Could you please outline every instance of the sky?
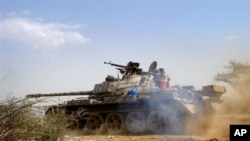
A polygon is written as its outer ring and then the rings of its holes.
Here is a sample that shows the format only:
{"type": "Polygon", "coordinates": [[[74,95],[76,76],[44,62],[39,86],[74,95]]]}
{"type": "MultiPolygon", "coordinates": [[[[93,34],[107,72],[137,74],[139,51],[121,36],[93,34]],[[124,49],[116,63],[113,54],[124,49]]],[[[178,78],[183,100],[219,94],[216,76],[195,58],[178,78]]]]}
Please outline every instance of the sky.
{"type": "Polygon", "coordinates": [[[146,71],[152,61],[157,61],[159,67],[165,68],[171,79],[170,85],[193,85],[199,89],[204,85],[215,84],[214,77],[218,72],[223,72],[231,59],[232,60],[249,63],[250,59],[250,0],[118,0],[64,0],[35,0],[0,0],[0,99],[4,99],[9,96],[23,97],[27,94],[79,91],[92,90],[95,84],[103,82],[107,75],[112,75],[117,76],[118,72],[114,67],[104,64],[103,61],[110,61],[117,64],[126,65],[128,61],[132,61],[139,62],[141,68],[146,71]]]}

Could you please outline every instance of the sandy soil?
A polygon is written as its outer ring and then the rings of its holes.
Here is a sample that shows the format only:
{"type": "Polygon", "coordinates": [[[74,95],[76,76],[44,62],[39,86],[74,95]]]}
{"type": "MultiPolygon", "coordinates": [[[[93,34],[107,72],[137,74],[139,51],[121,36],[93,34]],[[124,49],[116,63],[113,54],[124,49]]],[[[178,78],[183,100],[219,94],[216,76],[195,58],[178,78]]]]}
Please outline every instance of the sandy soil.
{"type": "Polygon", "coordinates": [[[78,136],[71,136],[67,135],[63,137],[58,141],[229,141],[229,138],[227,137],[218,137],[200,136],[181,136],[163,135],[150,135],[134,136],[130,136],[118,135],[114,136],[108,135],[96,135],[78,136]]]}

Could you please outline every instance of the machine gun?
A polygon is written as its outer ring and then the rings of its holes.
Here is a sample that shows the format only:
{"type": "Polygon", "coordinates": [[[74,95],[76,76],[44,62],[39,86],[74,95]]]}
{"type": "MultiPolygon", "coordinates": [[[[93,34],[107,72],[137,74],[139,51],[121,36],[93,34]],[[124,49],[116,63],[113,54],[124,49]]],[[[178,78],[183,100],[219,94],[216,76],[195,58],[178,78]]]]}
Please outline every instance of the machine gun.
{"type": "Polygon", "coordinates": [[[140,74],[142,73],[142,69],[140,68],[139,67],[140,64],[137,62],[135,62],[129,61],[127,65],[126,66],[117,64],[111,63],[111,61],[108,62],[104,62],[104,64],[110,64],[111,66],[115,66],[119,68],[115,68],[119,70],[121,74],[128,74],[131,73],[129,74],[137,73],[135,74],[140,74]]]}
{"type": "Polygon", "coordinates": [[[107,62],[104,62],[104,64],[110,64],[112,66],[121,67],[122,68],[126,68],[126,66],[117,64],[111,63],[111,61],[107,62]]]}

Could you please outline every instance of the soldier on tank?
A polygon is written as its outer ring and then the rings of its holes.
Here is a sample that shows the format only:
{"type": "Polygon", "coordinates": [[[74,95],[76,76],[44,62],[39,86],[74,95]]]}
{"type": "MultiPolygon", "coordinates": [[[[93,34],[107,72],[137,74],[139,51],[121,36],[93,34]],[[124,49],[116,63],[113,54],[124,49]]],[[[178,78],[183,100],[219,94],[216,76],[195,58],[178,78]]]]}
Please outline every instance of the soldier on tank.
{"type": "Polygon", "coordinates": [[[170,79],[169,77],[163,68],[159,68],[158,71],[157,69],[154,75],[154,79],[156,86],[157,86],[162,89],[168,88],[169,87],[169,83],[170,79]]]}

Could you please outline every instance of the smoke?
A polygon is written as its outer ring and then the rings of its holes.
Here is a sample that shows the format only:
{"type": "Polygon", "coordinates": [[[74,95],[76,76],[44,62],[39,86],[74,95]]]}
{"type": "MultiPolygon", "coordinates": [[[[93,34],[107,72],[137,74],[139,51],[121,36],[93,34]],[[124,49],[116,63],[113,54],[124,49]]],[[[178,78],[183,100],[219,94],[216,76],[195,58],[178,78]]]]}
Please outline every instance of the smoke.
{"type": "Polygon", "coordinates": [[[190,116],[188,110],[178,101],[176,101],[170,98],[171,99],[166,99],[167,95],[163,94],[156,94],[155,96],[156,100],[152,99],[148,102],[149,106],[151,109],[147,117],[147,127],[151,133],[156,134],[164,134],[181,135],[185,133],[186,127],[187,117],[190,116]]]}

